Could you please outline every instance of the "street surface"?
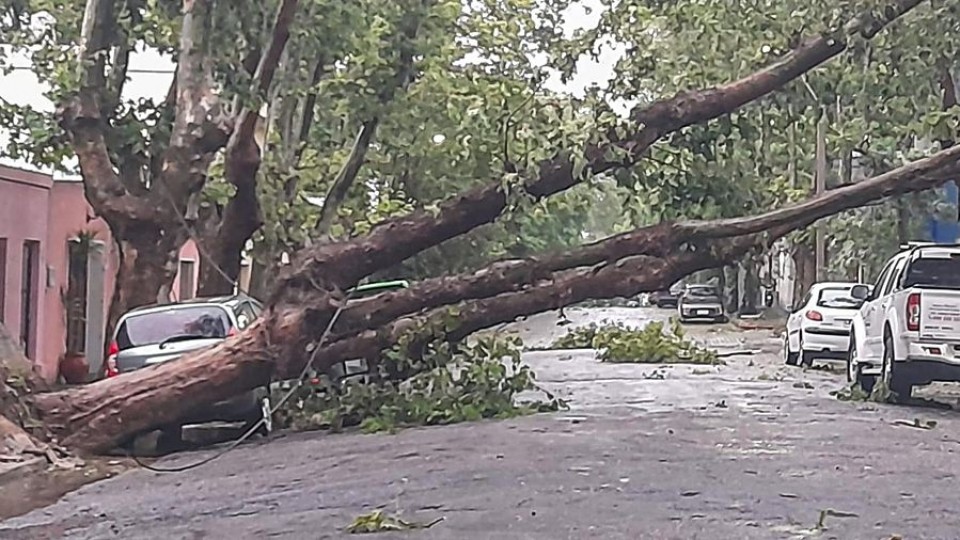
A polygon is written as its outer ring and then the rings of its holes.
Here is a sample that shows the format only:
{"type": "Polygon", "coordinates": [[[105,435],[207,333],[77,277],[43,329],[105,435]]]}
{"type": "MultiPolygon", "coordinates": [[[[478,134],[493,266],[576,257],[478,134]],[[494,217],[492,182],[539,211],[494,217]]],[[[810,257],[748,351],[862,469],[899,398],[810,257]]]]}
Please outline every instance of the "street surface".
{"type": "MultiPolygon", "coordinates": [[[[429,529],[381,533],[372,538],[461,539],[809,539],[960,539],[960,521],[955,504],[960,466],[960,414],[952,410],[839,401],[829,393],[845,386],[844,372],[783,367],[779,338],[769,331],[739,331],[728,325],[690,325],[690,334],[722,353],[754,348],[762,352],[727,357],[725,366],[604,365],[595,360],[592,351],[537,351],[524,355],[545,387],[570,401],[571,411],[515,419],[400,431],[394,435],[300,433],[244,445],[219,460],[186,473],[160,474],[139,470],[87,486],[48,507],[0,523],[0,538],[141,539],[305,539],[354,537],[343,531],[356,517],[380,508],[411,522],[426,523],[443,518],[429,529]]],[[[532,346],[544,345],[577,324],[606,318],[640,324],[672,313],[648,308],[606,308],[566,311],[574,325],[557,327],[555,314],[543,314],[512,326],[532,346]]],[[[168,467],[189,463],[210,454],[206,451],[179,454],[160,463],[168,467]]]]}

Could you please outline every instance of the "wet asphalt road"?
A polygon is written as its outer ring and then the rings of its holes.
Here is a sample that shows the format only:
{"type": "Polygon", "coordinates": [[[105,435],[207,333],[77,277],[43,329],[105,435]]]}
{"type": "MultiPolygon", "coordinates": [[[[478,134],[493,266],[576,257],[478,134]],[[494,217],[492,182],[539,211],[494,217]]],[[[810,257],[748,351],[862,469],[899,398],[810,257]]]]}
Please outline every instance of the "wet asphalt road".
{"type": "MultiPolygon", "coordinates": [[[[351,538],[343,530],[357,516],[381,508],[416,523],[444,519],[427,530],[377,534],[374,538],[473,539],[783,539],[796,538],[877,539],[960,539],[960,523],[955,504],[960,468],[960,414],[954,411],[838,401],[828,394],[844,385],[842,373],[782,367],[778,339],[768,331],[737,332],[729,327],[697,326],[690,330],[699,340],[722,351],[757,347],[764,352],[727,358],[727,366],[601,365],[590,351],[530,352],[524,358],[535,368],[543,385],[569,400],[571,411],[510,420],[401,431],[395,435],[343,435],[297,434],[245,445],[218,461],[188,473],[163,475],[140,470],[88,486],[49,507],[0,523],[0,538],[142,539],[351,538]],[[933,430],[904,426],[916,419],[938,421],[933,430]]],[[[542,344],[567,331],[548,313],[514,325],[530,345],[542,344]]],[[[641,323],[667,314],[646,309],[568,310],[576,325],[599,317],[641,323]]],[[[179,455],[164,462],[168,466],[191,462],[207,455],[206,451],[179,455]]]]}

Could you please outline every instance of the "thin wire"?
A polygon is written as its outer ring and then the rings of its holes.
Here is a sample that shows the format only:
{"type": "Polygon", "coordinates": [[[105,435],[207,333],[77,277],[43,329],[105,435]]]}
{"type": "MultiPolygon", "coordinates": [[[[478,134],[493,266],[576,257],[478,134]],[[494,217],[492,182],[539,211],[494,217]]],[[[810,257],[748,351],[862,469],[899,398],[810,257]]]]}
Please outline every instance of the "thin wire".
{"type": "Polygon", "coordinates": [[[203,466],[221,457],[234,449],[251,437],[262,426],[285,404],[302,385],[319,352],[354,291],[350,290],[342,303],[337,308],[320,337],[317,341],[308,361],[301,371],[295,386],[291,387],[288,391],[275,406],[271,407],[269,416],[263,416],[257,423],[252,426],[239,438],[218,452],[197,462],[182,466],[166,468],[153,466],[143,462],[129,451],[128,454],[140,467],[157,473],[171,473],[182,472],[203,466]]]}

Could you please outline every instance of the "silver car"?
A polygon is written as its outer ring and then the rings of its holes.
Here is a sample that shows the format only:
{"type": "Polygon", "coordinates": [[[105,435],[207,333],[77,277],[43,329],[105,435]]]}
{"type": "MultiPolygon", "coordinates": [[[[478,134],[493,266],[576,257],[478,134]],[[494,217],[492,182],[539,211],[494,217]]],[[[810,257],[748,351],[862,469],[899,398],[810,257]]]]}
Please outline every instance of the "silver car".
{"type": "Polygon", "coordinates": [[[681,321],[686,321],[694,319],[705,319],[723,323],[727,320],[718,288],[712,285],[691,284],[685,287],[678,301],[678,313],[681,321]]]}
{"type": "MultiPolygon", "coordinates": [[[[148,306],[131,310],[119,319],[110,347],[105,367],[105,377],[113,377],[149,366],[174,360],[187,353],[214,346],[250,325],[261,314],[263,307],[259,302],[245,295],[235,295],[230,297],[201,298],[173,304],[148,306]]],[[[260,429],[261,433],[269,433],[271,426],[269,415],[270,405],[269,386],[265,386],[189,413],[179,425],[163,427],[165,438],[180,441],[181,425],[217,421],[246,422],[251,426],[267,416],[260,429]]]]}

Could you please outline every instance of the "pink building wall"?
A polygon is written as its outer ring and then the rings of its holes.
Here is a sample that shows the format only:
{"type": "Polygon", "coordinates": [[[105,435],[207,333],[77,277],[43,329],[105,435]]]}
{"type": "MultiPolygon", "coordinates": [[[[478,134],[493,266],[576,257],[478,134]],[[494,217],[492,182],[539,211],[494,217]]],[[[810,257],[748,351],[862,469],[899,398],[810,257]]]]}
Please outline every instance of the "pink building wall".
{"type": "MultiPolygon", "coordinates": [[[[81,232],[94,233],[94,241],[100,245],[101,272],[88,275],[88,288],[102,293],[93,299],[88,293],[88,321],[105,322],[113,291],[119,255],[105,222],[97,217],[85,198],[82,182],[76,181],[55,181],[47,175],[0,166],[0,245],[6,240],[5,264],[0,272],[2,296],[2,321],[15,338],[21,335],[21,299],[23,241],[39,241],[39,268],[35,314],[35,346],[28,356],[37,363],[43,376],[51,381],[57,378],[59,359],[66,349],[66,312],[62,295],[67,291],[69,265],[69,242],[81,232]],[[102,310],[100,317],[90,317],[90,308],[102,310]],[[92,283],[99,276],[100,283],[92,283]]],[[[181,249],[180,259],[194,261],[193,294],[199,278],[199,258],[196,247],[191,240],[181,249]]],[[[99,357],[93,350],[102,348],[102,343],[92,343],[87,339],[87,356],[99,357]]],[[[180,289],[178,275],[170,300],[177,301],[180,289]]],[[[97,328],[93,335],[102,335],[103,328],[97,328]]]]}

